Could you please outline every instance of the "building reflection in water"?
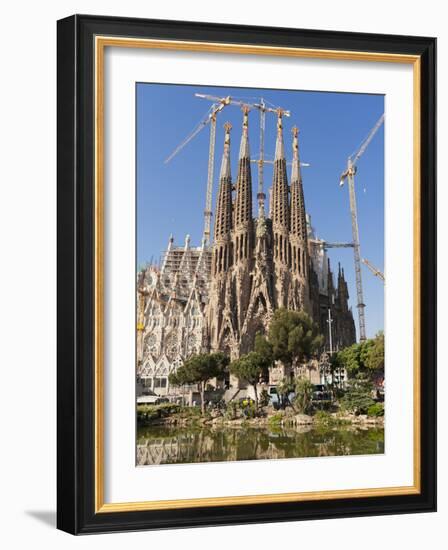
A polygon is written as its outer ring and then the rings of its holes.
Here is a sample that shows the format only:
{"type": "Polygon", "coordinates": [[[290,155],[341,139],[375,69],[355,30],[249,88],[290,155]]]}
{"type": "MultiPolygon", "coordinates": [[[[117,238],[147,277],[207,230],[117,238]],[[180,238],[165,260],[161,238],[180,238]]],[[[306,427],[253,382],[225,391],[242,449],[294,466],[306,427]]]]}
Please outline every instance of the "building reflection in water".
{"type": "Polygon", "coordinates": [[[247,460],[351,455],[380,454],[384,453],[384,429],[373,429],[365,430],[348,428],[330,429],[316,429],[305,427],[291,431],[279,429],[259,428],[221,428],[217,429],[203,428],[178,430],[166,427],[140,428],[138,435],[136,464],[140,466],[146,465],[247,460]]]}

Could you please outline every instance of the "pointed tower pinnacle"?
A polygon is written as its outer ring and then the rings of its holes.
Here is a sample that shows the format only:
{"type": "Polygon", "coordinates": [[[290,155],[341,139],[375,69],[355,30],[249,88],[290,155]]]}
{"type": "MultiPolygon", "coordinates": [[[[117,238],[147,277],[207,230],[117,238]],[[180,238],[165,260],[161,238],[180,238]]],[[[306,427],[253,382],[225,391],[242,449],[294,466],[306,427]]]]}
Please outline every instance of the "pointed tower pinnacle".
{"type": "Polygon", "coordinates": [[[161,271],[163,273],[167,270],[168,264],[171,258],[171,253],[174,241],[174,237],[172,233],[171,233],[169,237],[168,245],[164,256],[161,271]]]}
{"type": "Polygon", "coordinates": [[[240,145],[239,159],[250,158],[249,144],[248,135],[248,113],[249,111],[247,106],[243,106],[243,118],[242,133],[242,137],[240,145]]]}
{"type": "Polygon", "coordinates": [[[225,130],[224,149],[221,165],[220,175],[220,179],[225,178],[231,178],[230,161],[230,133],[232,126],[228,121],[223,126],[225,130]]]}
{"type": "Polygon", "coordinates": [[[337,292],[339,304],[342,311],[347,312],[348,310],[348,303],[349,295],[347,283],[346,283],[344,274],[344,270],[339,263],[338,276],[338,281],[337,292]]]}
{"type": "Polygon", "coordinates": [[[284,159],[284,154],[283,131],[283,126],[282,122],[283,116],[283,110],[279,108],[277,111],[278,118],[277,121],[277,137],[275,153],[275,160],[284,159]]]}
{"type": "Polygon", "coordinates": [[[291,235],[298,237],[302,240],[306,240],[307,234],[306,216],[302,180],[300,168],[300,164],[298,138],[299,131],[297,127],[292,128],[293,138],[293,155],[291,181],[291,218],[290,223],[291,231],[291,235]]]}
{"type": "Polygon", "coordinates": [[[224,126],[225,131],[224,148],[221,165],[219,189],[217,198],[215,212],[216,210],[214,233],[214,238],[215,242],[227,236],[232,228],[232,186],[231,179],[230,156],[230,136],[231,124],[227,122],[224,126]]]}
{"type": "Polygon", "coordinates": [[[293,139],[293,156],[291,182],[297,181],[301,181],[300,164],[299,154],[298,139],[299,130],[295,125],[292,129],[293,139]]]}
{"type": "Polygon", "coordinates": [[[331,304],[334,304],[334,299],[335,289],[334,285],[333,274],[331,268],[330,260],[331,259],[327,258],[327,264],[328,268],[327,273],[327,284],[328,298],[331,304]]]}
{"type": "Polygon", "coordinates": [[[283,133],[283,128],[282,121],[283,111],[278,108],[277,134],[274,163],[274,171],[272,189],[272,219],[274,226],[281,227],[287,230],[289,229],[289,213],[288,186],[286,168],[286,162],[284,154],[283,133]]]}
{"type": "Polygon", "coordinates": [[[184,285],[191,284],[194,273],[191,254],[190,246],[191,238],[189,234],[187,234],[185,240],[182,258],[181,259],[178,270],[178,273],[182,274],[182,285],[182,293],[185,295],[186,292],[188,292],[184,285]],[[186,280],[189,283],[185,283],[186,280]]]}
{"type": "Polygon", "coordinates": [[[252,187],[248,130],[248,107],[243,107],[243,118],[242,135],[240,147],[238,174],[236,188],[235,213],[235,229],[246,227],[251,224],[252,218],[252,187]]]}

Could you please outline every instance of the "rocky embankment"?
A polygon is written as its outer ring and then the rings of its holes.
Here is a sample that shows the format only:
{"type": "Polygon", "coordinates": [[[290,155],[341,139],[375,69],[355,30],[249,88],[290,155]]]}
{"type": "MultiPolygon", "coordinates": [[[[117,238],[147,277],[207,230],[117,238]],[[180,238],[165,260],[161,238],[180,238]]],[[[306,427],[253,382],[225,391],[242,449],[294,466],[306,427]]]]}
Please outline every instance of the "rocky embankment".
{"type": "Polygon", "coordinates": [[[261,410],[257,416],[253,417],[246,415],[240,411],[233,417],[219,411],[210,411],[205,416],[195,415],[186,415],[182,413],[175,413],[171,415],[150,420],[149,425],[167,425],[179,427],[198,425],[203,426],[218,427],[223,426],[228,427],[251,426],[256,427],[269,426],[306,428],[311,429],[314,425],[319,426],[325,425],[330,426],[352,426],[357,428],[382,427],[384,423],[384,417],[379,416],[357,415],[337,413],[323,413],[319,411],[314,415],[299,414],[291,409],[277,411],[273,410],[261,410]]]}

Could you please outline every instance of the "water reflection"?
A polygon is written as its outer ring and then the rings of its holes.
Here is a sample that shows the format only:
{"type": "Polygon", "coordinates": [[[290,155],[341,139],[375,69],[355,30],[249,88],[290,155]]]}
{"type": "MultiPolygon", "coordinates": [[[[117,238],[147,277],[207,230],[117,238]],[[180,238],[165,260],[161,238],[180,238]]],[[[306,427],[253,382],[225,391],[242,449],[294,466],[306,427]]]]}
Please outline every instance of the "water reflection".
{"type": "Polygon", "coordinates": [[[137,465],[146,465],[246,460],[351,455],[380,454],[384,452],[384,429],[326,428],[303,427],[291,430],[266,428],[246,428],[240,426],[236,428],[229,427],[219,428],[200,427],[179,429],[166,427],[139,428],[138,432],[137,451],[137,465]]]}

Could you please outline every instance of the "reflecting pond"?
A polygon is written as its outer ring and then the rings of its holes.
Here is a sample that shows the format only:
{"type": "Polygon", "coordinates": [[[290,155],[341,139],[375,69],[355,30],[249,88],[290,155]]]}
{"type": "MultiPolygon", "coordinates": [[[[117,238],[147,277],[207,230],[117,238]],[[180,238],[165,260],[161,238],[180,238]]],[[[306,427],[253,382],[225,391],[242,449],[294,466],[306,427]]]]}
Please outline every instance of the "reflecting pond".
{"type": "Polygon", "coordinates": [[[292,429],[265,427],[202,427],[174,428],[166,426],[138,427],[137,438],[137,465],[145,465],[246,460],[353,455],[380,454],[384,453],[384,428],[361,429],[352,427],[299,427],[292,429]]]}

